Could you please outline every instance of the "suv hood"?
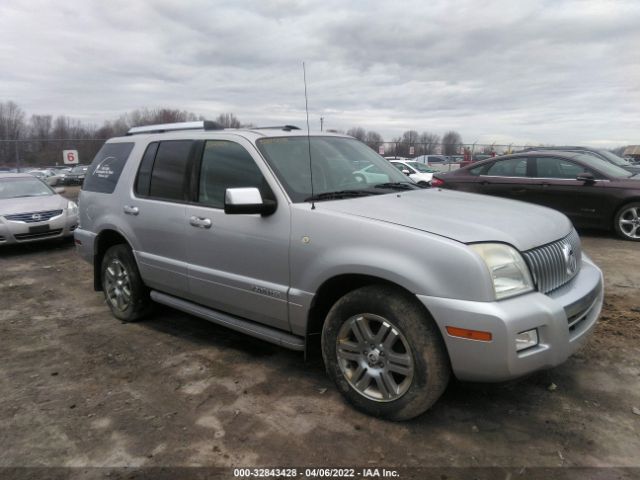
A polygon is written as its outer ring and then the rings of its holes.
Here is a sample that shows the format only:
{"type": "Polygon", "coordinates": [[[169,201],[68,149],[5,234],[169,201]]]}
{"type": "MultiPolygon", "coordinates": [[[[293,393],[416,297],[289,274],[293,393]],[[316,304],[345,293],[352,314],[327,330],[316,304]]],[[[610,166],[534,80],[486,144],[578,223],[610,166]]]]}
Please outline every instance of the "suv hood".
{"type": "Polygon", "coordinates": [[[58,194],[50,195],[34,197],[22,197],[6,199],[0,199],[0,216],[22,213],[61,209],[65,209],[67,205],[67,200],[58,194]]]}
{"type": "Polygon", "coordinates": [[[316,207],[333,211],[400,225],[447,237],[464,243],[485,242],[493,241],[507,243],[522,251],[553,242],[569,234],[572,228],[570,220],[564,215],[554,210],[528,203],[489,196],[437,189],[421,190],[315,203],[316,207]]]}

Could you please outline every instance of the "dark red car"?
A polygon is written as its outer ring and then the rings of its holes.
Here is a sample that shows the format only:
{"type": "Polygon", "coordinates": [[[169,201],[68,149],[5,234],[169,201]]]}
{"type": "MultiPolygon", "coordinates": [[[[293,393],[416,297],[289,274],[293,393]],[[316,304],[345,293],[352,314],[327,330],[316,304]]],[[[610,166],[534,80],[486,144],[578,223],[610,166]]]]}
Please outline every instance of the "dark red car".
{"type": "Polygon", "coordinates": [[[527,152],[488,159],[448,173],[437,173],[432,181],[432,186],[457,190],[498,196],[535,203],[561,211],[571,219],[575,226],[580,227],[614,230],[621,238],[640,242],[640,175],[635,175],[617,166],[588,154],[544,150],[527,152]]]}

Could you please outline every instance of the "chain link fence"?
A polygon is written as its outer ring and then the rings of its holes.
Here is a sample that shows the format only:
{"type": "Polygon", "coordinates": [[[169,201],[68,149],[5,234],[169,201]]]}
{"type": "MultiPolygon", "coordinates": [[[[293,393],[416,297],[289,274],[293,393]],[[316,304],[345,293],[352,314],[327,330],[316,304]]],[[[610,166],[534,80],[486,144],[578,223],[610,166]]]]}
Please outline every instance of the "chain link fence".
{"type": "Polygon", "coordinates": [[[389,142],[366,143],[381,155],[388,157],[395,157],[414,158],[426,155],[441,155],[451,157],[460,157],[466,154],[474,156],[487,155],[492,156],[513,153],[533,146],[529,145],[499,144],[462,143],[458,144],[428,143],[389,142]]]}
{"type": "MultiPolygon", "coordinates": [[[[18,169],[22,170],[38,168],[60,166],[64,165],[63,150],[74,150],[78,152],[78,164],[89,164],[106,139],[31,139],[27,140],[0,140],[0,169],[18,169]]],[[[501,155],[515,152],[530,147],[526,145],[465,143],[457,144],[393,142],[376,142],[366,144],[381,155],[386,157],[417,158],[426,155],[444,155],[451,162],[458,162],[464,159],[471,160],[477,160],[491,156],[501,155]]]]}
{"type": "Polygon", "coordinates": [[[0,140],[0,169],[18,169],[22,171],[30,169],[47,167],[64,166],[63,151],[67,150],[78,151],[78,164],[89,164],[106,139],[31,139],[29,140],[0,140]]]}

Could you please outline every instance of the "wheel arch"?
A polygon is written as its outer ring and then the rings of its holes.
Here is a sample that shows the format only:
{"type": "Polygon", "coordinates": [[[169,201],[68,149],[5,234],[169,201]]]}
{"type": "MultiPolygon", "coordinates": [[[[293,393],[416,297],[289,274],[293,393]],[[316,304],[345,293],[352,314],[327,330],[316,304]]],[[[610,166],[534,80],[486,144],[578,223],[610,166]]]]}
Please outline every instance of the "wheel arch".
{"type": "Polygon", "coordinates": [[[634,196],[636,197],[625,198],[617,202],[615,206],[614,207],[614,218],[622,208],[631,203],[640,203],[640,196],[634,196]]]}
{"type": "Polygon", "coordinates": [[[370,285],[386,285],[395,288],[413,298],[418,306],[429,318],[433,317],[426,307],[416,298],[415,294],[406,288],[399,284],[380,277],[363,274],[341,274],[332,277],[324,281],[315,294],[310,307],[308,315],[307,334],[307,342],[321,333],[328,312],[338,299],[350,292],[359,288],[370,285]]]}
{"type": "Polygon", "coordinates": [[[95,241],[93,262],[94,282],[94,290],[98,291],[102,291],[101,266],[104,255],[109,248],[115,245],[124,244],[130,247],[130,244],[122,234],[116,230],[112,229],[105,229],[100,232],[95,241]]]}

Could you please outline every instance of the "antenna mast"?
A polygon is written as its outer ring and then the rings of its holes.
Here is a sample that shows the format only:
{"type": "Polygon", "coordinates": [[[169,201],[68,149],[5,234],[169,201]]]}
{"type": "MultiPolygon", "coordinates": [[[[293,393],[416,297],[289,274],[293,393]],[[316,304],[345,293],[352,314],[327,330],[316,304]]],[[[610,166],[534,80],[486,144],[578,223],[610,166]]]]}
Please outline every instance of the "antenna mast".
{"type": "Polygon", "coordinates": [[[304,87],[305,97],[306,123],[307,125],[307,135],[308,145],[309,161],[310,177],[311,185],[312,209],[315,209],[315,203],[313,199],[314,193],[313,181],[312,158],[311,154],[310,133],[309,119],[308,102],[305,61],[302,62],[303,70],[304,87]]]}

